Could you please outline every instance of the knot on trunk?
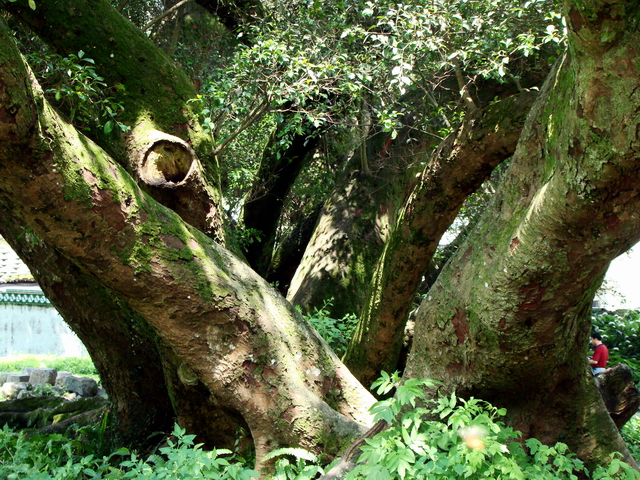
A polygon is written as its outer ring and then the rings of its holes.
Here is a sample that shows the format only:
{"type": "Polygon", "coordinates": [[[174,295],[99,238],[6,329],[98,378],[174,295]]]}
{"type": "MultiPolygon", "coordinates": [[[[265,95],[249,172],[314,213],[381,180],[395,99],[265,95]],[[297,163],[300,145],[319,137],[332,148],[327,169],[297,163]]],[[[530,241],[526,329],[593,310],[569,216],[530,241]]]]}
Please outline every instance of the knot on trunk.
{"type": "Polygon", "coordinates": [[[145,151],[143,160],[139,170],[140,178],[146,183],[152,186],[169,188],[173,188],[185,180],[190,173],[195,162],[195,154],[188,144],[179,138],[157,131],[151,136],[151,141],[148,145],[145,151]]]}

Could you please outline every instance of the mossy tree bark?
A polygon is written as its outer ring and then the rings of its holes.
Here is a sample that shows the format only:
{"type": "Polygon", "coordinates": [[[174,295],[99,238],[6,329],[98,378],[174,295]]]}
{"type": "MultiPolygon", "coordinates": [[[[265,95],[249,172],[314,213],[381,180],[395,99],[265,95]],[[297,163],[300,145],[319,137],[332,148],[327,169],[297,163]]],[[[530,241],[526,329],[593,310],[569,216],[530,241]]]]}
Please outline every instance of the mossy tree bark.
{"type": "Polygon", "coordinates": [[[320,337],[278,293],[236,257],[140,190],[129,174],[94,143],[77,132],[48,105],[23,62],[4,21],[0,46],[0,135],[3,145],[0,155],[0,199],[14,207],[13,213],[31,228],[33,232],[134,309],[181,362],[177,374],[184,385],[204,384],[215,404],[242,417],[254,439],[258,461],[269,451],[280,446],[298,446],[334,455],[371,421],[367,410],[374,400],[343,366],[320,337]]]}
{"type": "Polygon", "coordinates": [[[508,408],[508,420],[518,429],[547,443],[562,440],[587,463],[601,463],[613,451],[623,451],[625,460],[634,464],[605,408],[586,365],[591,302],[611,260],[632,246],[640,237],[640,150],[638,106],[640,102],[640,33],[638,29],[640,6],[636,1],[594,1],[564,2],[569,32],[569,50],[547,82],[527,122],[510,167],[493,202],[469,238],[436,281],[417,314],[414,344],[404,376],[436,378],[459,394],[480,397],[508,408]]]}
{"type": "MultiPolygon", "coordinates": [[[[494,167],[513,154],[525,119],[536,96],[536,92],[525,92],[505,99],[467,115],[461,126],[443,141],[426,165],[417,185],[410,194],[398,215],[391,233],[366,291],[368,292],[358,324],[344,359],[346,365],[363,384],[369,386],[383,370],[390,372],[396,369],[401,349],[405,324],[421,279],[426,273],[441,238],[455,218],[464,202],[489,176],[494,167]]],[[[428,150],[421,154],[427,158],[428,150]]]]}
{"type": "Polygon", "coordinates": [[[325,203],[313,233],[287,292],[287,299],[307,312],[321,308],[328,299],[333,299],[327,309],[332,318],[341,318],[347,314],[359,313],[366,298],[367,287],[381,251],[388,237],[389,227],[393,222],[399,201],[411,176],[412,168],[407,159],[413,156],[412,148],[423,148],[423,141],[418,141],[415,136],[406,133],[393,142],[389,134],[380,132],[366,139],[347,164],[342,177],[325,203]]]}
{"type": "Polygon", "coordinates": [[[95,62],[96,69],[109,86],[123,85],[125,89],[116,89],[110,94],[124,106],[121,121],[132,129],[123,136],[122,143],[116,142],[114,133],[107,137],[101,135],[94,139],[128,170],[146,192],[182,216],[186,221],[224,244],[224,233],[219,186],[219,175],[216,157],[211,156],[213,139],[202,131],[194,104],[188,101],[196,98],[195,88],[185,73],[175,66],[170,59],[106,0],[40,0],[35,10],[30,8],[27,1],[1,0],[0,7],[17,17],[60,55],[77,54],[80,49],[95,62]]]}
{"type": "Polygon", "coordinates": [[[154,334],[139,316],[88,275],[33,234],[20,218],[14,215],[15,205],[3,198],[0,219],[0,233],[27,264],[32,265],[32,273],[48,298],[85,345],[101,377],[102,383],[110,398],[110,405],[114,412],[115,430],[108,431],[115,445],[128,445],[144,448],[148,441],[158,442],[158,438],[150,438],[154,433],[171,429],[174,416],[166,386],[163,380],[163,368],[153,339],[154,334]]]}

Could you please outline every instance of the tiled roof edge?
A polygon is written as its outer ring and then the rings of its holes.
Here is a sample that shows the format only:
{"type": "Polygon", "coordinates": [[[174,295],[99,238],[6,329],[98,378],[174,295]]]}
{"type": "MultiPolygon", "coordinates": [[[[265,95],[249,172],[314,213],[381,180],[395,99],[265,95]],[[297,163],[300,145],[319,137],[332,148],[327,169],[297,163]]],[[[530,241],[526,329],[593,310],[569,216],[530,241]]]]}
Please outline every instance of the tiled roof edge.
{"type": "Polygon", "coordinates": [[[51,306],[51,304],[44,294],[40,293],[9,292],[0,292],[0,304],[40,306],[47,307],[51,306]]]}

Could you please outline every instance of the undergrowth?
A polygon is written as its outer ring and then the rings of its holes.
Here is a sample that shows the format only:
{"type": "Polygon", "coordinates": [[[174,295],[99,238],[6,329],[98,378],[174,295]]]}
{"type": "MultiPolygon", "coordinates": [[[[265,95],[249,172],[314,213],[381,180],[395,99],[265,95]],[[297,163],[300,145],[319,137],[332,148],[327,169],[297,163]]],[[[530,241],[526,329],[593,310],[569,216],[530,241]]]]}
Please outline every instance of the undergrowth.
{"type": "MultiPolygon", "coordinates": [[[[608,464],[589,472],[581,461],[561,442],[547,447],[534,438],[520,443],[520,433],[504,425],[500,419],[506,412],[478,399],[463,400],[453,394],[428,401],[424,392],[437,383],[430,380],[409,379],[402,384],[397,374],[384,374],[375,384],[379,394],[385,394],[396,388],[394,397],[376,403],[371,409],[376,421],[385,420],[390,427],[366,441],[354,470],[347,475],[346,480],[377,480],[414,479],[437,480],[452,479],[574,480],[578,478],[639,480],[640,474],[614,454],[608,464]]],[[[176,426],[166,445],[147,458],[122,448],[106,456],[86,453],[86,444],[58,435],[26,437],[24,432],[15,432],[5,426],[0,432],[0,478],[11,480],[132,479],[192,479],[247,480],[260,476],[246,460],[230,450],[204,451],[184,429],[176,426]]],[[[300,449],[284,448],[271,453],[268,457],[276,459],[274,471],[269,478],[275,480],[311,480],[333,467],[318,465],[315,455],[300,449]]]]}

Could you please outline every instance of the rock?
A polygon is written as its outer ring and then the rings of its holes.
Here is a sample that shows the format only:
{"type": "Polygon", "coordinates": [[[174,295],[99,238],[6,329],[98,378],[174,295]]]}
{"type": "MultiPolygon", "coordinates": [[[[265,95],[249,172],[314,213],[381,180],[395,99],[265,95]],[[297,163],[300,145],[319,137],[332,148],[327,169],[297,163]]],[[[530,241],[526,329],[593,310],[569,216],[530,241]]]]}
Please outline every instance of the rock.
{"type": "Polygon", "coordinates": [[[0,386],[2,386],[7,380],[8,373],[0,373],[0,386]]]}
{"type": "Polygon", "coordinates": [[[32,371],[38,368],[36,367],[24,367],[22,370],[22,375],[26,375],[30,376],[32,371]]]}
{"type": "Polygon", "coordinates": [[[9,382],[16,383],[29,382],[29,375],[17,374],[8,374],[6,380],[7,383],[11,383],[9,382]]]}
{"type": "Polygon", "coordinates": [[[98,386],[96,381],[90,377],[81,377],[73,375],[64,376],[62,388],[70,392],[74,392],[83,397],[92,397],[96,395],[98,391],[98,386]]]}
{"type": "Polygon", "coordinates": [[[26,391],[30,385],[26,382],[19,382],[7,381],[1,386],[0,391],[5,398],[10,399],[16,399],[21,391],[26,391]]]}
{"type": "Polygon", "coordinates": [[[67,377],[72,375],[72,373],[67,371],[58,371],[57,374],[55,385],[59,387],[64,389],[64,379],[67,377]]]}
{"type": "Polygon", "coordinates": [[[51,389],[55,396],[59,396],[59,397],[63,396],[65,392],[63,388],[56,386],[52,386],[51,389]]]}
{"type": "Polygon", "coordinates": [[[32,368],[30,374],[29,382],[33,385],[38,384],[49,384],[54,385],[56,382],[57,374],[57,370],[50,368],[32,368]]]}
{"type": "Polygon", "coordinates": [[[0,413],[7,412],[21,412],[23,413],[38,409],[51,409],[56,408],[65,403],[65,400],[59,397],[36,397],[32,398],[4,402],[0,402],[0,413]]]}
{"type": "Polygon", "coordinates": [[[617,427],[620,428],[637,412],[640,405],[640,393],[633,381],[631,369],[625,364],[619,364],[595,376],[596,384],[604,401],[606,408],[617,427]]]}
{"type": "Polygon", "coordinates": [[[97,396],[99,396],[105,399],[108,399],[108,395],[105,390],[101,387],[98,387],[97,396]]]}
{"type": "Polygon", "coordinates": [[[6,424],[15,429],[33,428],[40,429],[49,426],[54,421],[63,421],[72,419],[87,412],[102,410],[108,402],[100,397],[83,398],[73,402],[69,402],[59,397],[40,397],[36,398],[26,398],[4,402],[0,402],[0,425],[6,424]]]}

